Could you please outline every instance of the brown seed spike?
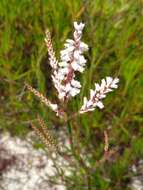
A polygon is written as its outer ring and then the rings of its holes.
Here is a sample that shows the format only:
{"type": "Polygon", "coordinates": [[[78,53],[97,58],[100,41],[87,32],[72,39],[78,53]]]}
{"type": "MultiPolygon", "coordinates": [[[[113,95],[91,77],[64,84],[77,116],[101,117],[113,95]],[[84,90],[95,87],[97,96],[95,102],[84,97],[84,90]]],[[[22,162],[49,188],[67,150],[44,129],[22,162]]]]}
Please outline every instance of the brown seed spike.
{"type": "Polygon", "coordinates": [[[37,115],[37,118],[38,122],[42,129],[44,133],[47,133],[47,127],[44,121],[40,116],[41,115],[37,115]]]}
{"type": "Polygon", "coordinates": [[[31,86],[29,84],[25,83],[26,88],[36,96],[40,99],[41,102],[48,106],[49,106],[49,102],[47,98],[41,93],[39,92],[31,86]]]}
{"type": "Polygon", "coordinates": [[[50,139],[45,136],[40,130],[41,129],[39,129],[32,123],[31,122],[31,126],[36,133],[44,144],[45,144],[48,149],[52,149],[52,150],[56,151],[57,148],[52,144],[50,139]]]}
{"type": "Polygon", "coordinates": [[[47,140],[50,142],[51,146],[52,146],[56,149],[57,149],[57,145],[56,141],[51,133],[47,128],[45,123],[43,119],[38,115],[37,118],[39,124],[41,128],[42,132],[47,140]]]}
{"type": "Polygon", "coordinates": [[[58,105],[56,104],[51,103],[44,95],[35,89],[31,86],[29,84],[25,83],[25,87],[37,97],[39,98],[41,102],[45,104],[45,105],[49,107],[55,112],[56,112],[56,113],[59,117],[58,105]]]}
{"type": "Polygon", "coordinates": [[[55,70],[56,68],[57,70],[57,67],[58,61],[56,60],[55,53],[53,49],[53,47],[50,33],[48,29],[47,29],[45,33],[46,34],[45,41],[46,45],[48,49],[49,59],[51,67],[55,70]]]}
{"type": "Polygon", "coordinates": [[[31,126],[39,137],[40,137],[41,140],[49,149],[50,145],[49,141],[47,141],[47,140],[41,131],[37,128],[36,127],[32,122],[31,125],[31,126]]]}

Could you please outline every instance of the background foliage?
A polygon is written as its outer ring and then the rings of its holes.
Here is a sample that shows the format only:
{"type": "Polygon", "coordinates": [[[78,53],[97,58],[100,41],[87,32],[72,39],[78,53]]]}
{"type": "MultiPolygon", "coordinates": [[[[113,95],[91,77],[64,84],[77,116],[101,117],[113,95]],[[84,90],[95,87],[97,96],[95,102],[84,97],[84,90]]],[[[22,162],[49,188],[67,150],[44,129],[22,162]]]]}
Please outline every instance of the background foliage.
{"type": "Polygon", "coordinates": [[[128,171],[132,164],[137,162],[143,155],[143,151],[142,147],[143,143],[143,116],[143,52],[143,0],[120,0],[116,1],[112,0],[72,0],[20,0],[1,0],[0,3],[0,99],[0,128],[3,130],[8,130],[14,135],[18,135],[22,136],[30,130],[29,122],[34,119],[37,111],[47,120],[48,126],[54,125],[58,127],[62,127],[62,125],[51,111],[43,106],[30,94],[23,92],[23,82],[26,81],[53,100],[55,99],[55,92],[52,86],[50,75],[50,68],[48,63],[47,50],[44,43],[44,33],[47,26],[51,31],[55,49],[58,57],[60,49],[63,48],[63,44],[67,38],[71,37],[72,33],[72,24],[75,20],[85,22],[86,25],[83,38],[90,48],[89,52],[86,56],[88,60],[87,68],[83,75],[79,76],[83,86],[81,94],[69,103],[67,112],[72,113],[68,110],[76,111],[80,107],[83,96],[88,94],[89,89],[93,86],[95,81],[99,82],[101,78],[110,75],[120,77],[120,84],[118,89],[115,93],[111,93],[105,100],[105,109],[101,111],[97,109],[94,113],[89,113],[77,118],[73,121],[72,126],[77,127],[77,135],[74,140],[80,142],[80,148],[86,150],[87,158],[90,163],[94,165],[95,161],[100,159],[103,155],[104,139],[103,131],[108,129],[110,148],[116,147],[118,150],[111,159],[96,167],[96,170],[90,173],[90,183],[85,186],[84,181],[85,174],[82,169],[70,179],[73,183],[68,185],[68,188],[78,190],[84,189],[113,190],[128,189],[127,185],[132,174],[128,171]]]}

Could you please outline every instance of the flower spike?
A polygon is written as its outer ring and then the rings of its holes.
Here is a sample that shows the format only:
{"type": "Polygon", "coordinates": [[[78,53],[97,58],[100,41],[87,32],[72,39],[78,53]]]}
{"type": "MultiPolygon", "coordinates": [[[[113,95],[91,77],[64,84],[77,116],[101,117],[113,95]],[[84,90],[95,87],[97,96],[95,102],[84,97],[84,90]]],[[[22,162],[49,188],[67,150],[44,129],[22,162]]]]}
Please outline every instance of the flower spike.
{"type": "Polygon", "coordinates": [[[75,80],[75,73],[76,71],[81,72],[83,72],[85,66],[86,60],[82,54],[86,51],[88,50],[88,46],[83,42],[81,42],[82,32],[84,25],[83,23],[78,24],[77,22],[74,22],[74,28],[75,30],[73,34],[73,39],[67,39],[65,44],[64,45],[65,49],[60,52],[61,57],[60,55],[61,60],[58,64],[58,68],[54,73],[52,76],[53,81],[56,89],[57,89],[58,93],[58,98],[63,101],[67,100],[71,97],[73,97],[77,95],[80,91],[81,85],[79,81],[75,80]]]}
{"type": "Polygon", "coordinates": [[[44,144],[45,144],[47,148],[52,150],[57,151],[58,148],[56,142],[54,138],[48,130],[46,130],[46,132],[42,129],[44,128],[45,130],[46,126],[43,120],[41,120],[43,119],[39,117],[38,120],[38,122],[40,126],[40,128],[37,128],[32,122],[31,125],[32,128],[39,137],[44,144]]]}
{"type": "Polygon", "coordinates": [[[54,53],[52,42],[50,33],[48,29],[47,29],[45,33],[46,34],[45,41],[48,51],[50,64],[53,69],[53,70],[57,69],[58,62],[55,56],[55,51],[54,53]]]}
{"type": "Polygon", "coordinates": [[[101,100],[101,99],[105,98],[107,93],[112,91],[112,90],[117,88],[118,87],[117,82],[118,84],[119,80],[118,78],[113,79],[112,77],[106,77],[106,79],[102,79],[101,84],[100,86],[98,83],[95,83],[95,90],[90,89],[90,98],[88,101],[86,96],[85,98],[84,96],[84,101],[82,106],[79,112],[80,113],[82,114],[89,111],[94,111],[96,107],[99,107],[100,109],[104,108],[104,106],[101,100]]]}
{"type": "Polygon", "coordinates": [[[31,86],[29,84],[25,83],[25,87],[37,97],[39,98],[41,102],[45,104],[45,105],[49,107],[55,112],[56,112],[56,115],[59,115],[58,109],[58,105],[56,104],[51,103],[43,94],[39,92],[31,86]]]}

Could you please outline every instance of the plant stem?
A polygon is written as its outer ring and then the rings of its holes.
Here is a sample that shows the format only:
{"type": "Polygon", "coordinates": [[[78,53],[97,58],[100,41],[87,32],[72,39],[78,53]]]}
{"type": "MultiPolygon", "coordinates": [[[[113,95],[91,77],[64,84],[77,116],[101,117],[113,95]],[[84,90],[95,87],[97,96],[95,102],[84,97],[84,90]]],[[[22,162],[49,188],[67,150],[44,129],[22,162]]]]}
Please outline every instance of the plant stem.
{"type": "Polygon", "coordinates": [[[75,146],[74,148],[73,138],[72,127],[70,122],[68,119],[67,124],[69,135],[69,139],[72,153],[74,157],[78,162],[81,168],[82,167],[86,173],[87,178],[87,182],[88,190],[91,190],[91,181],[89,169],[86,165],[84,161],[80,155],[80,152],[79,155],[76,151],[75,146]]]}

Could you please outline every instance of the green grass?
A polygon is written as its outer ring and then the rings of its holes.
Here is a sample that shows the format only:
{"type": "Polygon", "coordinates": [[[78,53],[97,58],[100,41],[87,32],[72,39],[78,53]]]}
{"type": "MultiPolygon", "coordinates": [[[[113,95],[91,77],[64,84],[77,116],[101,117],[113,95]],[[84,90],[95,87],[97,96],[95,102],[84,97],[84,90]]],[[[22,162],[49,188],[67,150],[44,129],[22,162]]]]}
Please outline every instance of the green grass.
{"type": "Polygon", "coordinates": [[[131,165],[143,156],[143,119],[142,115],[143,111],[143,38],[143,2],[138,0],[120,0],[116,1],[102,0],[88,0],[90,1],[78,0],[74,1],[68,0],[10,0],[0,0],[0,7],[0,99],[0,128],[3,130],[8,130],[14,135],[18,135],[23,136],[29,130],[29,122],[34,119],[37,112],[41,113],[48,121],[49,126],[60,124],[51,111],[43,106],[30,94],[23,91],[24,81],[26,81],[43,93],[48,95],[50,99],[54,100],[55,96],[55,92],[51,84],[50,71],[48,63],[47,52],[44,42],[44,33],[47,26],[51,30],[54,45],[58,58],[59,52],[63,45],[66,39],[71,37],[72,33],[72,24],[74,20],[86,22],[83,39],[88,44],[90,48],[89,52],[86,56],[88,60],[86,71],[80,77],[83,87],[81,94],[69,103],[68,108],[75,111],[79,108],[83,96],[88,94],[88,90],[93,86],[95,82],[108,75],[120,77],[120,84],[118,89],[115,93],[111,93],[105,100],[105,109],[101,111],[97,109],[94,113],[88,113],[75,119],[71,124],[72,127],[77,129],[77,134],[73,137],[75,142],[79,143],[79,149],[85,150],[87,155],[87,159],[94,168],[96,160],[99,160],[103,154],[104,139],[103,134],[104,129],[109,129],[109,136],[110,148],[117,148],[118,150],[114,156],[110,160],[95,167],[89,174],[90,178],[87,183],[85,177],[87,174],[79,163],[79,172],[71,177],[68,189],[80,190],[87,189],[86,185],[92,190],[122,190],[128,189],[127,184],[132,174],[128,172],[131,165]]]}

